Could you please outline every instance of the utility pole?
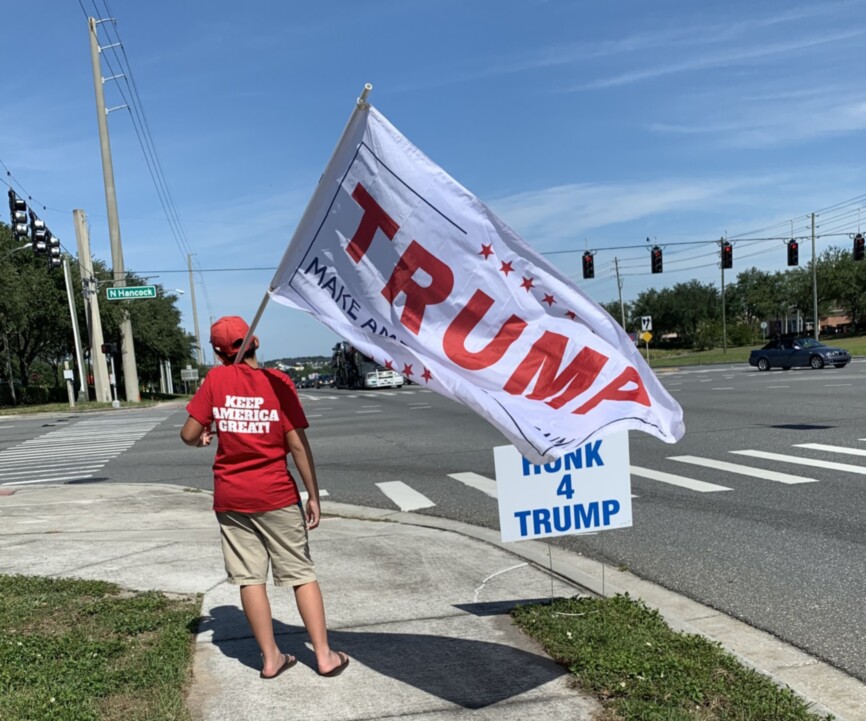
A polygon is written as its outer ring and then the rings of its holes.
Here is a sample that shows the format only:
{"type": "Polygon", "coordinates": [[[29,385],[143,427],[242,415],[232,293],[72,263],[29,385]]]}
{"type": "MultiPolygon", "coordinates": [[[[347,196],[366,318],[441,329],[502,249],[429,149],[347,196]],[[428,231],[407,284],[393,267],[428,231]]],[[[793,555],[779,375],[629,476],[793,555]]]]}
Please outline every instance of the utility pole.
{"type": "Polygon", "coordinates": [[[63,254],[62,259],[62,263],[73,332],[76,362],[79,373],[79,391],[78,398],[79,402],[84,402],[88,401],[86,370],[83,359],[77,315],[74,298],[73,287],[71,280],[71,274],[68,254],[63,254]]]}
{"type": "Polygon", "coordinates": [[[108,403],[112,400],[106,359],[101,350],[104,341],[99,304],[98,284],[93,272],[88,229],[84,210],[74,210],[73,214],[79,262],[90,346],[90,359],[93,372],[96,401],[108,403]]]}
{"type": "Polygon", "coordinates": [[[199,365],[204,365],[204,354],[202,346],[198,320],[195,293],[195,286],[191,259],[192,255],[188,253],[188,263],[189,281],[191,300],[195,334],[197,346],[197,361],[199,365]]]}
{"type": "Polygon", "coordinates": [[[816,236],[815,212],[811,213],[811,232],[812,254],[812,280],[813,302],[813,332],[815,340],[819,340],[819,326],[818,303],[817,280],[816,236]]]}
{"type": "Polygon", "coordinates": [[[624,307],[622,295],[622,291],[623,283],[619,272],[618,259],[619,258],[615,257],[615,269],[619,295],[619,301],[621,313],[621,322],[623,329],[627,331],[624,311],[624,307]]]}
{"type": "MultiPolygon", "coordinates": [[[[88,17],[92,63],[97,111],[97,115],[103,170],[109,233],[115,287],[125,287],[126,283],[115,188],[107,121],[108,111],[105,106],[103,86],[99,56],[101,49],[98,43],[96,28],[101,21],[88,17]]],[[[120,325],[122,364],[127,402],[140,402],[139,387],[131,322],[128,311],[124,306],[120,325]]]]}
{"type": "Polygon", "coordinates": [[[721,282],[722,321],[723,331],[723,354],[726,354],[727,343],[726,334],[726,313],[725,290],[725,279],[723,253],[725,238],[721,238],[719,242],[720,252],[721,282]]]}

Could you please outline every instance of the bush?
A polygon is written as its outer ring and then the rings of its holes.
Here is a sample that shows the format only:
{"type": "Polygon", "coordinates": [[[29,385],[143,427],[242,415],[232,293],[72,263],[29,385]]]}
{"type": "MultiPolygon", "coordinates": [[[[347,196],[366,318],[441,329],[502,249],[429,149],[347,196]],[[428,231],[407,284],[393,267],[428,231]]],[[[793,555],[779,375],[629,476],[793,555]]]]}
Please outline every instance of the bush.
{"type": "Polygon", "coordinates": [[[31,386],[22,387],[19,402],[23,405],[35,405],[44,404],[49,402],[49,393],[48,389],[42,386],[31,386]]]}
{"type": "Polygon", "coordinates": [[[68,395],[65,385],[48,387],[36,385],[32,385],[24,387],[15,383],[15,397],[16,403],[13,404],[12,398],[8,383],[4,383],[0,387],[0,406],[27,405],[39,405],[49,403],[64,403],[68,401],[68,395]]]}

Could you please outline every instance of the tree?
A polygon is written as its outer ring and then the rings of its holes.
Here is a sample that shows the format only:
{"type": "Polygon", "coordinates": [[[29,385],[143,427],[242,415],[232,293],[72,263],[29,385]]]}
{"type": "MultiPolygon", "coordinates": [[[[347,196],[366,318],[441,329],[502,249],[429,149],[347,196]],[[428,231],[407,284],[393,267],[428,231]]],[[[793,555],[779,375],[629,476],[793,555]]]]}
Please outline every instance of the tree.
{"type": "Polygon", "coordinates": [[[622,309],[619,300],[600,303],[600,306],[612,316],[616,321],[622,325],[623,321],[622,315],[625,314],[625,324],[624,328],[627,330],[630,325],[630,315],[631,305],[628,303],[623,303],[622,309]]]}
{"type": "Polygon", "coordinates": [[[48,360],[68,356],[71,345],[66,343],[67,337],[71,337],[71,325],[62,270],[50,271],[44,257],[34,255],[31,251],[12,239],[8,226],[0,225],[0,276],[3,280],[0,295],[0,315],[2,319],[4,352],[11,370],[23,387],[31,382],[31,367],[37,359],[48,360]]]}

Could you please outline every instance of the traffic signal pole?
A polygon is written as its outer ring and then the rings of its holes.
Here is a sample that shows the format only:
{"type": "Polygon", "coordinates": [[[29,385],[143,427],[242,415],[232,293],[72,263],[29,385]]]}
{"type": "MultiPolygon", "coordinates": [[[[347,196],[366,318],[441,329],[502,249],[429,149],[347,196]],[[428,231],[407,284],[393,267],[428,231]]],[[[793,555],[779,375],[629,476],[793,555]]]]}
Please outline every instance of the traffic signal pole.
{"type": "Polygon", "coordinates": [[[197,346],[197,353],[196,358],[199,365],[204,365],[204,353],[201,341],[197,311],[194,279],[192,265],[191,254],[188,254],[188,266],[191,301],[195,334],[197,346]]]}
{"type": "Polygon", "coordinates": [[[623,283],[620,275],[618,262],[618,258],[615,256],[615,270],[616,274],[619,298],[619,302],[621,314],[621,323],[624,330],[627,330],[624,309],[622,294],[623,283]]]}
{"type": "Polygon", "coordinates": [[[813,302],[813,332],[815,340],[819,340],[819,325],[818,304],[817,281],[816,237],[815,213],[811,213],[811,233],[812,255],[812,280],[813,302]]]}
{"type": "Polygon", "coordinates": [[[93,272],[88,230],[84,211],[76,209],[73,213],[82,286],[89,342],[91,367],[93,373],[96,401],[107,403],[112,401],[107,362],[100,350],[104,342],[99,305],[98,284],[93,272]]]}
{"type": "Polygon", "coordinates": [[[726,313],[725,290],[725,268],[724,255],[725,237],[719,240],[720,250],[721,284],[722,323],[723,339],[723,354],[726,354],[727,347],[726,324],[726,313]]]}
{"type": "Polygon", "coordinates": [[[86,368],[84,364],[76,309],[68,255],[63,253],[62,258],[62,264],[73,333],[74,344],[75,348],[75,358],[79,374],[79,389],[78,398],[79,402],[85,402],[88,400],[86,368]]]}
{"type": "MultiPolygon", "coordinates": [[[[126,282],[115,188],[107,121],[107,112],[104,99],[103,82],[99,57],[100,51],[96,29],[98,21],[93,18],[88,18],[91,54],[103,171],[110,244],[115,287],[126,287],[126,282]]],[[[122,362],[126,400],[130,402],[140,402],[139,386],[131,322],[127,308],[123,308],[120,326],[122,362]]]]}

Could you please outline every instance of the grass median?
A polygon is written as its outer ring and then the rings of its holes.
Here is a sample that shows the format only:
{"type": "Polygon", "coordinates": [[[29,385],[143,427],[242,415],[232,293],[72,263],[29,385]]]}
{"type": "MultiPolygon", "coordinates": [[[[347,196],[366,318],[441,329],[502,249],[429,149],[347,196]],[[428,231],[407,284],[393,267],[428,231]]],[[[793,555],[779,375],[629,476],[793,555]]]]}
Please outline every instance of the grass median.
{"type": "Polygon", "coordinates": [[[198,598],[172,599],[156,592],[132,593],[106,582],[0,575],[0,720],[13,721],[187,721],[190,717],[183,700],[190,673],[200,602],[198,598]]]}
{"type": "Polygon", "coordinates": [[[815,721],[833,718],[813,715],[804,701],[788,689],[781,688],[765,676],[745,667],[719,645],[701,636],[678,633],[671,630],[657,611],[649,609],[643,602],[622,595],[604,599],[593,598],[557,599],[550,604],[520,606],[513,611],[513,617],[520,628],[539,642],[553,659],[567,668],[582,691],[598,698],[605,709],[599,721],[815,721]]]}

